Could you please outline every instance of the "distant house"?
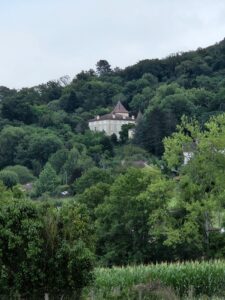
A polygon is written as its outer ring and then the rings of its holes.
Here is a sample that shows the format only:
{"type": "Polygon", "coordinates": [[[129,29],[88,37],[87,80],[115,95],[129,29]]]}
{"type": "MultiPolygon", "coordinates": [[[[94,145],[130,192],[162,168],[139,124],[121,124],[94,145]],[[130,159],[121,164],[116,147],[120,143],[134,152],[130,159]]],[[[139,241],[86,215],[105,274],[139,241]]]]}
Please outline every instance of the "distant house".
{"type": "Polygon", "coordinates": [[[97,116],[93,119],[89,120],[89,126],[90,130],[95,131],[102,132],[104,131],[106,135],[110,136],[114,134],[119,138],[120,138],[120,134],[119,134],[121,130],[123,125],[128,124],[136,124],[136,121],[134,116],[129,117],[129,113],[120,101],[119,101],[111,113],[104,115],[101,116],[97,116]]]}

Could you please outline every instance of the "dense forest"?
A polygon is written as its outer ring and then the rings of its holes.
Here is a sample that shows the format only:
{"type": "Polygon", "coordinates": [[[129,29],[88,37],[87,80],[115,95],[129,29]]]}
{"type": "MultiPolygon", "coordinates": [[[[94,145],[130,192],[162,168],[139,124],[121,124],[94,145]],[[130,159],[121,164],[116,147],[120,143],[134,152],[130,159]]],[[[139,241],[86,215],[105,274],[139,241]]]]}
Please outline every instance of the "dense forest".
{"type": "Polygon", "coordinates": [[[124,69],[112,68],[106,60],[97,61],[96,70],[82,71],[71,80],[66,76],[34,87],[17,90],[0,86],[0,197],[0,266],[4,266],[0,279],[0,294],[7,294],[7,289],[13,286],[18,293],[27,285],[38,290],[52,290],[56,294],[63,289],[80,289],[89,281],[88,273],[94,265],[106,266],[195,259],[225,258],[225,237],[223,233],[225,225],[224,181],[225,169],[225,39],[219,43],[204,49],[171,55],[163,59],[144,60],[124,69]],[[126,128],[121,131],[121,138],[109,137],[102,132],[90,132],[87,121],[95,116],[108,113],[119,100],[136,117],[140,111],[142,115],[136,127],[134,139],[128,140],[126,128]],[[18,254],[24,268],[13,264],[13,257],[18,254]],[[183,164],[185,150],[192,155],[188,164],[183,164]],[[75,261],[75,267],[66,275],[65,266],[75,261]],[[78,270],[81,274],[79,284],[71,279],[78,270]],[[43,264],[55,279],[49,280],[49,273],[41,273],[43,264]],[[37,275],[35,279],[26,278],[26,271],[37,275]],[[43,250],[46,254],[37,263],[37,258],[43,250]],[[58,271],[59,266],[63,269],[64,277],[58,271]],[[30,272],[29,264],[34,266],[30,272]],[[30,263],[25,260],[29,255],[30,263]],[[25,250],[21,252],[22,245],[25,250]]]}

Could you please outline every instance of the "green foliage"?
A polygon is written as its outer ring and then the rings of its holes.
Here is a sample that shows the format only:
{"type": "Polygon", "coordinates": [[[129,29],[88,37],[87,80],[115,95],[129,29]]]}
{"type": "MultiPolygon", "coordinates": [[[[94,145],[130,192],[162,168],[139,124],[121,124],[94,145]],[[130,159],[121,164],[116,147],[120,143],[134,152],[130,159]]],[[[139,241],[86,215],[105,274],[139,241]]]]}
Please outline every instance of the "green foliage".
{"type": "MultiPolygon", "coordinates": [[[[104,60],[97,62],[97,73],[93,70],[83,71],[70,82],[65,78],[34,87],[17,90],[0,87],[0,169],[4,172],[12,172],[7,186],[13,186],[11,191],[0,187],[4,197],[22,199],[24,195],[20,188],[10,180],[17,175],[22,184],[33,179],[32,174],[38,177],[35,196],[43,200],[62,204],[65,199],[50,200],[53,195],[59,195],[62,190],[76,193],[75,198],[89,216],[90,223],[95,229],[99,262],[108,265],[167,260],[174,261],[180,259],[223,258],[225,251],[225,238],[219,231],[225,227],[224,198],[224,177],[225,163],[224,158],[225,140],[224,103],[225,79],[224,40],[216,45],[203,49],[173,55],[161,60],[145,60],[123,70],[118,69],[112,70],[108,62],[104,60]],[[122,129],[122,143],[118,143],[115,137],[107,137],[104,133],[88,131],[88,120],[97,115],[109,113],[117,100],[122,101],[132,114],[137,115],[140,110],[143,114],[135,129],[135,139],[126,144],[128,125],[122,129]],[[191,160],[185,166],[183,152],[190,153],[191,160]]],[[[66,244],[57,252],[61,259],[78,255],[75,248],[73,254],[69,252],[70,245],[66,244]]],[[[69,283],[60,278],[60,284],[65,285],[69,283]]],[[[59,217],[54,211],[56,223],[59,217]]],[[[64,262],[60,261],[58,269],[64,262]]]]}
{"type": "Polygon", "coordinates": [[[79,99],[74,91],[70,91],[72,92],[69,94],[65,94],[61,97],[59,101],[60,107],[64,110],[69,113],[73,112],[75,109],[79,108],[81,104],[79,99]]]}
{"type": "Polygon", "coordinates": [[[38,164],[40,169],[46,163],[50,156],[52,154],[61,148],[63,143],[61,138],[59,137],[49,129],[44,129],[29,127],[20,127],[6,126],[0,133],[0,141],[1,145],[0,154],[0,167],[11,166],[15,164],[25,165],[31,169],[33,168],[37,175],[40,171],[37,166],[38,164]]]}
{"type": "MultiPolygon", "coordinates": [[[[142,288],[149,286],[149,290],[151,291],[151,298],[142,298],[145,299],[179,299],[171,292],[161,298],[154,298],[154,282],[160,282],[166,286],[171,287],[181,296],[188,296],[188,293],[192,290],[195,296],[203,295],[207,297],[218,296],[224,296],[224,290],[225,279],[224,272],[224,261],[212,261],[210,262],[192,262],[168,264],[166,263],[153,265],[146,265],[122,267],[114,267],[109,269],[99,268],[95,269],[95,281],[89,288],[89,295],[93,295],[97,299],[124,299],[123,294],[130,296],[129,299],[137,299],[138,295],[136,293],[136,298],[132,298],[135,289],[142,288]]],[[[159,296],[163,289],[156,290],[159,296]]]]}
{"type": "Polygon", "coordinates": [[[112,177],[111,173],[107,170],[102,169],[96,167],[89,169],[83,173],[81,177],[76,180],[74,184],[74,189],[75,193],[79,193],[80,194],[84,192],[85,190],[86,189],[91,187],[91,186],[96,184],[100,182],[105,183],[111,183],[112,181],[112,177]]]}
{"type": "Polygon", "coordinates": [[[14,298],[18,297],[31,299],[32,298],[41,299],[46,292],[52,297],[62,297],[62,295],[70,297],[75,295],[79,298],[82,288],[90,282],[94,259],[92,250],[94,249],[93,242],[92,231],[87,214],[84,207],[73,204],[63,205],[60,211],[46,204],[42,205],[26,200],[15,200],[11,199],[7,200],[6,195],[0,206],[0,264],[1,268],[0,279],[0,292],[2,297],[10,298],[14,298]]]}
{"type": "Polygon", "coordinates": [[[2,104],[2,116],[5,118],[9,119],[10,121],[17,120],[24,122],[26,124],[31,124],[34,120],[35,122],[35,116],[32,109],[32,105],[38,97],[38,93],[33,89],[27,89],[25,88],[14,94],[10,97],[7,97],[3,99],[2,104]]]}
{"type": "Polygon", "coordinates": [[[43,218],[44,226],[44,235],[46,242],[44,250],[46,276],[45,281],[46,290],[51,294],[58,296],[63,294],[69,296],[75,295],[79,300],[79,296],[83,287],[88,284],[92,277],[91,271],[93,267],[94,259],[93,251],[94,247],[93,230],[86,210],[84,206],[75,204],[74,201],[63,205],[59,211],[51,207],[47,208],[43,218]]]}
{"type": "Polygon", "coordinates": [[[178,132],[174,133],[172,137],[165,140],[165,153],[164,157],[172,170],[177,169],[180,175],[177,184],[177,190],[176,203],[173,207],[173,213],[169,210],[162,212],[158,211],[155,216],[158,226],[157,230],[158,234],[167,237],[165,243],[174,247],[179,253],[179,247],[185,249],[182,254],[184,260],[188,257],[196,258],[201,256],[200,252],[206,257],[223,257],[224,253],[224,245],[225,241],[224,236],[219,234],[221,229],[224,225],[224,220],[223,216],[215,226],[215,216],[220,211],[224,209],[224,205],[223,201],[224,193],[223,185],[225,164],[224,150],[225,146],[224,142],[225,132],[224,130],[225,118],[224,114],[211,119],[205,126],[206,130],[200,130],[199,125],[196,121],[190,123],[184,118],[181,126],[178,127],[178,132]],[[183,164],[183,151],[191,151],[192,155],[191,159],[187,164],[183,164]],[[214,252],[210,250],[214,245],[216,235],[221,244],[220,249],[214,252]]]}
{"type": "Polygon", "coordinates": [[[124,124],[126,125],[122,125],[121,131],[119,132],[120,136],[120,139],[121,143],[126,143],[128,140],[128,131],[136,126],[133,124],[124,124]]]}
{"type": "Polygon", "coordinates": [[[35,133],[27,137],[21,145],[19,149],[19,154],[18,152],[19,159],[17,159],[23,162],[26,161],[27,157],[31,159],[38,159],[38,161],[42,164],[46,163],[49,159],[50,155],[54,153],[62,147],[62,143],[61,139],[54,134],[49,132],[41,133],[35,133]]]}
{"type": "Polygon", "coordinates": [[[18,183],[19,183],[19,178],[16,172],[9,170],[3,170],[1,171],[0,172],[0,181],[2,181],[4,185],[8,188],[12,188],[14,186],[18,183]]]}
{"type": "Polygon", "coordinates": [[[42,262],[41,254],[44,241],[41,237],[42,225],[35,204],[31,202],[23,200],[14,200],[12,199],[9,201],[5,199],[1,202],[0,215],[1,222],[0,229],[0,247],[1,251],[0,260],[1,268],[0,283],[0,291],[1,295],[8,295],[8,297],[12,297],[18,293],[26,297],[33,291],[34,295],[37,290],[41,288],[41,282],[43,281],[42,262]]]}
{"type": "Polygon", "coordinates": [[[1,143],[0,152],[0,167],[3,167],[8,165],[12,165],[15,161],[16,156],[17,152],[17,148],[19,144],[23,138],[25,134],[25,131],[21,128],[9,126],[5,126],[0,133],[0,145],[1,143]]]}
{"type": "Polygon", "coordinates": [[[69,153],[68,149],[61,149],[52,154],[49,160],[50,163],[57,173],[57,174],[60,173],[61,170],[64,165],[68,159],[69,153]]]}
{"type": "Polygon", "coordinates": [[[142,262],[146,262],[157,257],[157,245],[152,244],[148,226],[149,214],[157,207],[162,205],[165,201],[168,195],[169,191],[167,183],[158,169],[150,167],[142,170],[131,168],[123,175],[118,176],[112,185],[110,191],[110,195],[106,197],[104,202],[96,208],[96,213],[97,219],[96,224],[97,228],[98,244],[97,252],[100,257],[102,262],[109,265],[114,264],[122,264],[142,262]],[[160,193],[156,193],[161,183],[160,193]]]}
{"type": "Polygon", "coordinates": [[[43,193],[48,192],[51,194],[54,194],[57,184],[58,180],[57,175],[55,171],[50,164],[51,163],[47,163],[44,168],[40,174],[38,179],[36,183],[35,184],[35,192],[37,196],[39,196],[43,193]]]}
{"type": "Polygon", "coordinates": [[[92,158],[94,162],[98,165],[103,155],[104,156],[110,157],[114,154],[113,150],[113,145],[111,140],[110,137],[106,136],[101,132],[97,132],[87,131],[82,135],[78,135],[75,137],[75,141],[86,146],[87,151],[86,154],[92,158]]]}
{"type": "Polygon", "coordinates": [[[111,68],[109,64],[106,60],[101,60],[97,62],[96,67],[97,72],[100,76],[105,75],[111,72],[111,68]]]}
{"type": "Polygon", "coordinates": [[[83,172],[84,171],[94,166],[93,160],[92,160],[90,156],[87,155],[85,149],[83,150],[85,151],[79,151],[77,148],[73,147],[68,154],[68,158],[63,166],[61,170],[62,173],[65,177],[65,182],[63,183],[68,184],[66,183],[72,184],[76,179],[80,177],[83,172]]]}
{"type": "Polygon", "coordinates": [[[18,178],[20,184],[23,184],[34,181],[34,177],[31,172],[27,167],[20,165],[16,165],[14,166],[9,166],[4,169],[4,170],[11,171],[15,172],[17,174],[18,178]]]}
{"type": "Polygon", "coordinates": [[[6,186],[2,183],[4,182],[0,181],[0,201],[2,201],[6,199],[11,199],[12,197],[12,190],[6,188],[6,186]]]}
{"type": "Polygon", "coordinates": [[[110,185],[106,183],[102,182],[98,182],[98,183],[87,188],[85,190],[83,193],[76,196],[75,200],[80,203],[85,204],[89,212],[90,218],[91,216],[92,221],[97,219],[96,212],[97,209],[98,211],[98,206],[104,202],[107,196],[109,196],[110,192],[110,185]]]}

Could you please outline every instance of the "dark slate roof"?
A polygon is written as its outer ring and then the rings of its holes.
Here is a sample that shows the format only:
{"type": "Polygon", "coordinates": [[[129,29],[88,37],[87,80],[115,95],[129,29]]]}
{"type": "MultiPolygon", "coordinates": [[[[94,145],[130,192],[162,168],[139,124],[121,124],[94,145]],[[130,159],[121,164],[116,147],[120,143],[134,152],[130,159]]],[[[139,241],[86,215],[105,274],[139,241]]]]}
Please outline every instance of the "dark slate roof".
{"type": "Polygon", "coordinates": [[[138,123],[143,117],[143,115],[140,110],[139,110],[136,120],[138,123]]]}
{"type": "Polygon", "coordinates": [[[134,121],[136,120],[131,117],[127,116],[128,117],[120,115],[120,113],[124,113],[129,114],[129,113],[125,108],[120,101],[119,101],[113,110],[110,114],[108,114],[96,117],[93,119],[89,120],[89,122],[97,121],[102,120],[125,120],[134,121]]]}
{"type": "Polygon", "coordinates": [[[115,114],[120,113],[128,113],[128,112],[125,107],[124,107],[120,101],[119,101],[112,112],[113,113],[115,114]]]}
{"type": "Polygon", "coordinates": [[[125,117],[121,115],[111,113],[109,114],[104,115],[97,117],[96,117],[93,119],[89,120],[89,122],[91,122],[103,120],[125,120],[134,121],[136,120],[131,118],[133,117],[125,117]]]}

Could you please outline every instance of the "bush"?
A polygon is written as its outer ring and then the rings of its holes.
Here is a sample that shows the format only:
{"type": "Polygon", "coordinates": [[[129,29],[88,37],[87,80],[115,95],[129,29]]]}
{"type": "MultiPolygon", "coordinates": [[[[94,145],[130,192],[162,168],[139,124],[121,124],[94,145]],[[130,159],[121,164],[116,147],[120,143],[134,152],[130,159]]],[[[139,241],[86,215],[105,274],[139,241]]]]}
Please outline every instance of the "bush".
{"type": "Polygon", "coordinates": [[[94,185],[100,182],[104,183],[108,183],[110,184],[113,180],[113,178],[110,172],[110,171],[103,169],[95,167],[93,167],[84,172],[82,176],[76,180],[73,186],[73,189],[75,193],[80,194],[84,192],[86,190],[85,189],[89,188],[94,185]]]}
{"type": "Polygon", "coordinates": [[[39,196],[43,194],[44,193],[48,193],[51,195],[53,195],[58,184],[58,179],[57,175],[55,171],[50,164],[51,163],[47,163],[41,172],[37,181],[36,182],[36,188],[35,186],[36,192],[35,190],[36,196],[39,196]]]}
{"type": "Polygon", "coordinates": [[[12,188],[14,186],[19,183],[19,178],[17,174],[15,172],[6,170],[2,170],[0,173],[0,181],[2,181],[4,185],[8,188],[12,188]]]}
{"type": "Polygon", "coordinates": [[[21,184],[25,184],[34,180],[34,177],[31,172],[27,167],[20,165],[16,165],[14,166],[9,166],[4,169],[4,170],[16,172],[15,173],[18,175],[20,185],[21,184]]]}
{"type": "Polygon", "coordinates": [[[67,205],[63,205],[60,210],[48,204],[42,204],[33,202],[29,200],[12,199],[5,194],[5,198],[1,201],[0,212],[0,291],[1,299],[40,299],[44,298],[44,293],[48,293],[51,299],[60,299],[63,295],[70,299],[75,295],[79,298],[83,287],[89,283],[93,266],[93,240],[88,217],[84,207],[73,204],[67,205]]]}

